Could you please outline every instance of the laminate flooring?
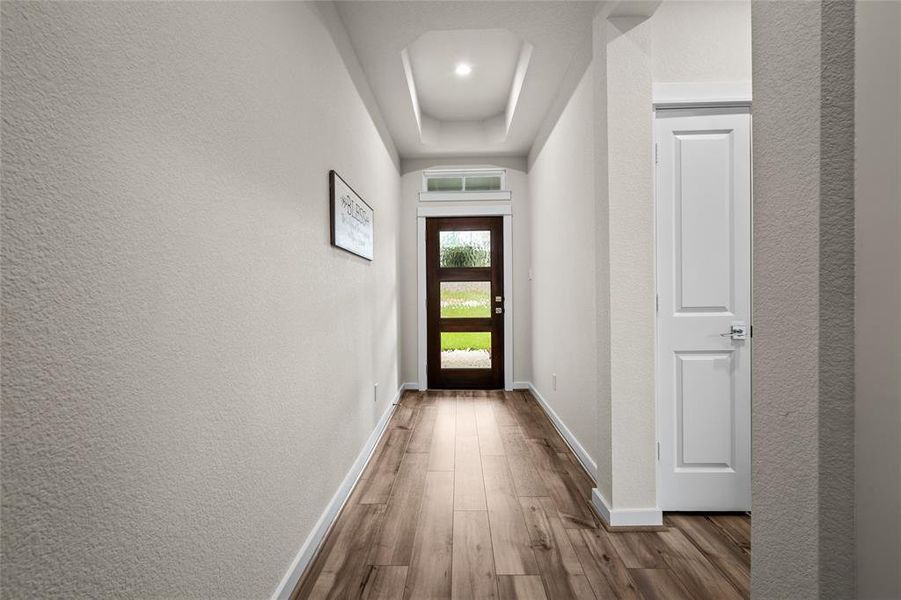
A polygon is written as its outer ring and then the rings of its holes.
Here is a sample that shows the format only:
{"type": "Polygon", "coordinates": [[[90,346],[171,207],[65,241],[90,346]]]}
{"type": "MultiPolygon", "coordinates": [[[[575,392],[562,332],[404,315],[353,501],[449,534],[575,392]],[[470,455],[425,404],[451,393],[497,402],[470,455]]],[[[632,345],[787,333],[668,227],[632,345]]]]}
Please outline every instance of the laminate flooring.
{"type": "Polygon", "coordinates": [[[593,483],[529,392],[473,391],[405,392],[373,457],[292,597],[298,599],[506,599],[564,600],[569,599],[737,599],[750,597],[750,516],[743,514],[667,514],[660,530],[610,531],[600,523],[589,504],[593,483]]]}

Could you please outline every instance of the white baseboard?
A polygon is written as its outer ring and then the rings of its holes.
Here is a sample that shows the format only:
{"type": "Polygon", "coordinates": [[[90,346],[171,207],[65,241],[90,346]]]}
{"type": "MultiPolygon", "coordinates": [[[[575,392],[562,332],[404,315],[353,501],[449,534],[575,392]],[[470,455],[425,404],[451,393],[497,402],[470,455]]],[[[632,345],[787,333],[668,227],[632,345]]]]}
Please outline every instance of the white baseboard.
{"type": "MultiPolygon", "coordinates": [[[[623,509],[613,509],[596,487],[592,492],[592,503],[608,526],[657,526],[662,525],[662,512],[659,508],[623,509]]],[[[595,462],[572,432],[568,428],[532,383],[528,382],[526,387],[536,399],[555,427],[570,447],[587,472],[596,480],[597,467],[595,462]]]]}
{"type": "Polygon", "coordinates": [[[408,390],[412,391],[416,391],[420,389],[418,382],[408,382],[401,384],[400,391],[408,390]]]}
{"type": "Polygon", "coordinates": [[[584,448],[579,441],[560,418],[531,382],[526,382],[526,388],[530,391],[549,418],[552,423],[570,447],[584,468],[594,481],[596,481],[597,467],[596,463],[584,448]]]}
{"type": "Polygon", "coordinates": [[[592,492],[592,503],[607,525],[614,527],[658,526],[662,525],[662,511],[658,508],[622,509],[613,509],[596,487],[592,492]]]}
{"type": "Polygon", "coordinates": [[[300,578],[315,556],[318,549],[350,495],[363,471],[372,457],[375,449],[385,431],[402,393],[406,389],[418,389],[418,384],[405,383],[400,386],[395,396],[381,417],[351,468],[304,542],[272,596],[270,600],[288,600],[300,578]]]}
{"type": "Polygon", "coordinates": [[[514,381],[511,387],[515,390],[526,390],[530,389],[531,384],[527,381],[514,381]]]}

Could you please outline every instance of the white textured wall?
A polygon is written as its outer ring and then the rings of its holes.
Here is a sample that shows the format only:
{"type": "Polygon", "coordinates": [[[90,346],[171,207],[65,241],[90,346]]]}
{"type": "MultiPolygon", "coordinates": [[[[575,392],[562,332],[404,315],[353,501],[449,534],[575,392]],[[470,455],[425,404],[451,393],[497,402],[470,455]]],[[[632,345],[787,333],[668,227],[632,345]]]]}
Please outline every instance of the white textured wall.
{"type": "Polygon", "coordinates": [[[901,426],[901,7],[901,5],[899,2],[857,2],[855,75],[856,171],[855,204],[856,228],[856,321],[855,508],[858,598],[865,600],[901,597],[901,426]]]}
{"type": "Polygon", "coordinates": [[[656,507],[655,329],[654,198],[652,107],[652,82],[673,82],[746,81],[751,79],[750,2],[663,2],[649,18],[623,16],[608,19],[596,42],[605,44],[597,96],[598,106],[606,110],[605,123],[596,125],[602,135],[606,130],[606,173],[598,175],[608,186],[597,198],[606,214],[599,221],[599,231],[606,236],[608,272],[598,271],[599,279],[607,279],[609,309],[600,313],[609,319],[608,340],[600,339],[601,350],[609,355],[609,409],[601,403],[601,416],[608,414],[609,424],[600,422],[599,439],[608,439],[612,458],[609,492],[604,476],[599,477],[599,489],[614,509],[656,507]]]}
{"type": "Polygon", "coordinates": [[[612,497],[607,499],[614,508],[647,508],[656,506],[655,344],[654,215],[651,101],[651,59],[652,27],[645,19],[618,18],[607,21],[607,77],[608,179],[608,218],[610,257],[610,336],[613,481],[612,497]]]}
{"type": "Polygon", "coordinates": [[[849,598],[854,596],[853,541],[854,441],[854,253],[854,4],[846,2],[762,2],[753,4],[754,166],[754,326],[755,348],[753,368],[753,545],[756,549],[752,566],[752,589],[758,598],[849,598]]]}
{"type": "MultiPolygon", "coordinates": [[[[402,381],[407,382],[418,382],[417,289],[417,208],[422,205],[437,206],[435,202],[419,203],[418,195],[422,188],[422,171],[431,168],[477,166],[504,167],[507,172],[506,184],[513,194],[512,207],[513,247],[513,289],[512,293],[514,328],[513,360],[514,358],[513,381],[526,382],[531,379],[532,354],[531,349],[531,298],[528,276],[531,248],[531,239],[528,181],[525,171],[525,160],[521,157],[494,157],[488,158],[405,159],[402,164],[399,248],[401,289],[400,294],[402,345],[402,381]]],[[[460,207],[460,202],[446,203],[460,207]]]]}
{"type": "Polygon", "coordinates": [[[613,431],[611,397],[610,296],[610,234],[608,225],[609,203],[609,166],[607,112],[608,84],[607,79],[607,22],[605,14],[596,14],[593,25],[593,58],[589,69],[593,79],[593,134],[594,162],[593,169],[595,192],[595,274],[597,361],[597,445],[599,449],[595,456],[597,488],[605,499],[612,498],[613,457],[611,452],[613,431]]]}
{"type": "Polygon", "coordinates": [[[599,450],[596,432],[597,416],[597,355],[595,285],[595,231],[594,144],[592,124],[594,120],[592,71],[589,67],[540,152],[534,159],[529,172],[529,182],[532,216],[532,380],[537,389],[593,458],[599,450]],[[552,374],[557,374],[557,390],[553,389],[552,374]]]}
{"type": "Polygon", "coordinates": [[[698,82],[751,81],[751,2],[747,0],[670,0],[663,2],[650,19],[653,39],[652,77],[655,82],[698,82]]]}
{"type": "Polygon", "coordinates": [[[533,283],[533,380],[598,463],[597,482],[602,495],[616,508],[644,508],[656,506],[654,358],[654,236],[652,152],[652,81],[686,82],[751,80],[750,3],[742,2],[666,2],[649,18],[616,17],[608,20],[603,10],[595,19],[592,65],[549,137],[544,146],[530,157],[530,187],[533,199],[533,263],[554,262],[541,256],[544,251],[568,253],[582,269],[555,273],[557,287],[594,287],[594,305],[582,304],[576,320],[584,326],[594,322],[594,332],[582,329],[576,342],[578,383],[559,399],[552,399],[550,377],[555,352],[539,340],[571,338],[572,327],[559,327],[574,320],[560,315],[550,302],[541,303],[539,282],[533,283]],[[576,202],[579,237],[563,226],[545,235],[554,242],[539,246],[549,216],[563,211],[576,202]],[[582,372],[581,356],[596,357],[592,374],[582,372]],[[577,189],[574,199],[558,193],[556,189],[577,189]],[[586,218],[594,219],[590,231],[581,230],[586,218]],[[586,420],[595,418],[596,427],[587,427],[586,420]],[[593,350],[583,350],[582,344],[593,345],[593,350]]]}
{"type": "Polygon", "coordinates": [[[398,388],[396,231],[399,176],[317,14],[300,3],[2,3],[2,287],[2,590],[4,597],[261,598],[271,594],[398,388]],[[327,169],[336,168],[375,209],[376,259],[372,264],[329,246],[327,169]]]}

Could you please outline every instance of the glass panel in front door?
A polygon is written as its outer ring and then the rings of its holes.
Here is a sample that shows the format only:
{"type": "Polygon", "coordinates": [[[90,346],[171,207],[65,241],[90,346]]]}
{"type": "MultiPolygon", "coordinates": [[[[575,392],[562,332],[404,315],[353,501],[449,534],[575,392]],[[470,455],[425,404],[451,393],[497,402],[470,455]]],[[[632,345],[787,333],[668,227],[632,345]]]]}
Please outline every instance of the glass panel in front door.
{"type": "Polygon", "coordinates": [[[491,249],[491,231],[464,231],[452,230],[439,232],[439,266],[443,268],[490,267],[491,249]]]}
{"type": "Polygon", "coordinates": [[[441,332],[441,369],[491,369],[491,332],[485,332],[441,332]]]}
{"type": "Polygon", "coordinates": [[[440,318],[487,318],[491,316],[491,283],[487,281],[441,281],[440,286],[440,318]]]}

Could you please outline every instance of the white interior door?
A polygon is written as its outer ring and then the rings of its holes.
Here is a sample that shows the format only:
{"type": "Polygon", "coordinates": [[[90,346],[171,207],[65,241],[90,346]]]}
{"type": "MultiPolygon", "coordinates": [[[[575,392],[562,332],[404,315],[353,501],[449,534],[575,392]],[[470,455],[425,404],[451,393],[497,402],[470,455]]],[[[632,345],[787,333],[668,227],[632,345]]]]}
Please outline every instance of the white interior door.
{"type": "Polygon", "coordinates": [[[712,511],[750,511],[751,495],[751,336],[751,191],[750,114],[746,108],[657,110],[656,118],[658,334],[658,503],[662,510],[712,511]]]}

